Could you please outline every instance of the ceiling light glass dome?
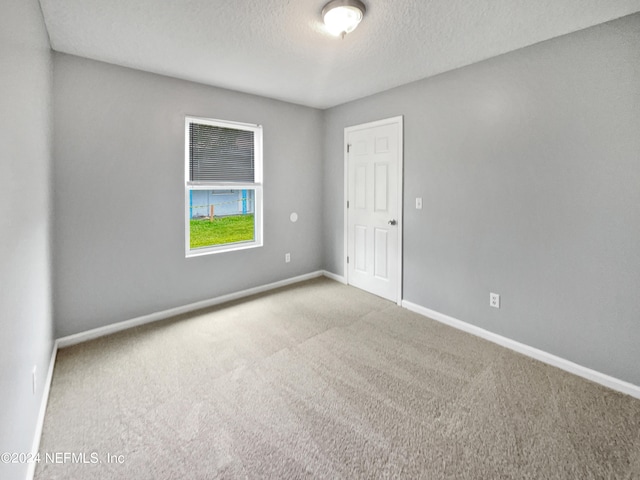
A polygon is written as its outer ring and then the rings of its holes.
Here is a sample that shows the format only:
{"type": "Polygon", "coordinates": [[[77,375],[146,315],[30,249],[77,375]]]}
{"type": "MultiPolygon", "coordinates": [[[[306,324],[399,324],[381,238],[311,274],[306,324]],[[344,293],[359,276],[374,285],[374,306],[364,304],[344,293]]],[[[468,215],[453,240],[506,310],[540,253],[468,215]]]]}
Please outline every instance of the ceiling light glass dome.
{"type": "Polygon", "coordinates": [[[326,5],[322,11],[323,20],[328,30],[336,36],[340,35],[344,38],[346,34],[352,32],[358,25],[362,19],[366,10],[365,5],[359,0],[333,0],[326,5]]]}

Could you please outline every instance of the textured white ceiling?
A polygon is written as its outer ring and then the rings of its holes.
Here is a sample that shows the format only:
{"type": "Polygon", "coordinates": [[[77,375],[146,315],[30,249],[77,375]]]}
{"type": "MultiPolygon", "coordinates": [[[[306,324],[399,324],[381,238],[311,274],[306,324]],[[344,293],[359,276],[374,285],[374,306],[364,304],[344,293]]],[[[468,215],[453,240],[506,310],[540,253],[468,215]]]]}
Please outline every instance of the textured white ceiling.
{"type": "Polygon", "coordinates": [[[326,108],[459,67],[632,13],[640,10],[640,0],[364,0],[368,10],[361,25],[343,40],[330,35],[324,30],[320,14],[324,0],[40,0],[54,50],[157,73],[320,108],[326,108]]]}

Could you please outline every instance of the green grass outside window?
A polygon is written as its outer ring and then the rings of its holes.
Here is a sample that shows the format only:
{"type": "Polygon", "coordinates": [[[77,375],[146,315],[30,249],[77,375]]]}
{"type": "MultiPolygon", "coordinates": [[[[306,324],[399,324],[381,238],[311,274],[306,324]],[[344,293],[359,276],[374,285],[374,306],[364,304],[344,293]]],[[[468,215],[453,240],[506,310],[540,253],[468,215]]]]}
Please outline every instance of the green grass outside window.
{"type": "Polygon", "coordinates": [[[190,219],[190,249],[254,240],[254,214],[247,214],[217,218],[214,218],[212,222],[208,218],[204,219],[190,219]]]}

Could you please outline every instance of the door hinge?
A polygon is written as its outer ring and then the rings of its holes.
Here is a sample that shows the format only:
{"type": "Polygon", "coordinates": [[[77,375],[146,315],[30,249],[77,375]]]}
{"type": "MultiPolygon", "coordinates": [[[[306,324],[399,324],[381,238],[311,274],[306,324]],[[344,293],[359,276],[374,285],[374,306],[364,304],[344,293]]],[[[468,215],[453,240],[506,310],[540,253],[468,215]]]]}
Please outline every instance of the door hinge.
{"type": "Polygon", "coordinates": [[[349,207],[349,201],[347,201],[347,210],[349,207]]]}
{"type": "Polygon", "coordinates": [[[347,264],[349,264],[349,256],[347,256],[347,264]]]}
{"type": "Polygon", "coordinates": [[[351,144],[347,144],[347,153],[351,152],[350,151],[351,144]]]}

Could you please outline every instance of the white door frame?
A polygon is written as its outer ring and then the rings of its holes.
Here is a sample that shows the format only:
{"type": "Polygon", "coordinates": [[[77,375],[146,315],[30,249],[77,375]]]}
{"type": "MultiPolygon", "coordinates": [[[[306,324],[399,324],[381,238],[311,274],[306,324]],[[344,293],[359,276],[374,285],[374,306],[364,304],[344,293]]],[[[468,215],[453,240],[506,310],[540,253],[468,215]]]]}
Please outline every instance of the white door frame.
{"type": "Polygon", "coordinates": [[[343,203],[344,215],[344,262],[343,266],[345,274],[345,282],[349,285],[349,272],[347,260],[348,246],[348,213],[347,203],[349,196],[348,141],[348,136],[350,132],[396,123],[399,126],[398,159],[398,173],[397,177],[398,181],[397,189],[398,199],[398,226],[397,230],[398,240],[397,262],[398,268],[397,305],[401,306],[402,300],[403,270],[403,158],[403,141],[404,137],[403,126],[403,115],[385,119],[347,127],[344,130],[343,153],[344,151],[344,198],[343,203]]]}

